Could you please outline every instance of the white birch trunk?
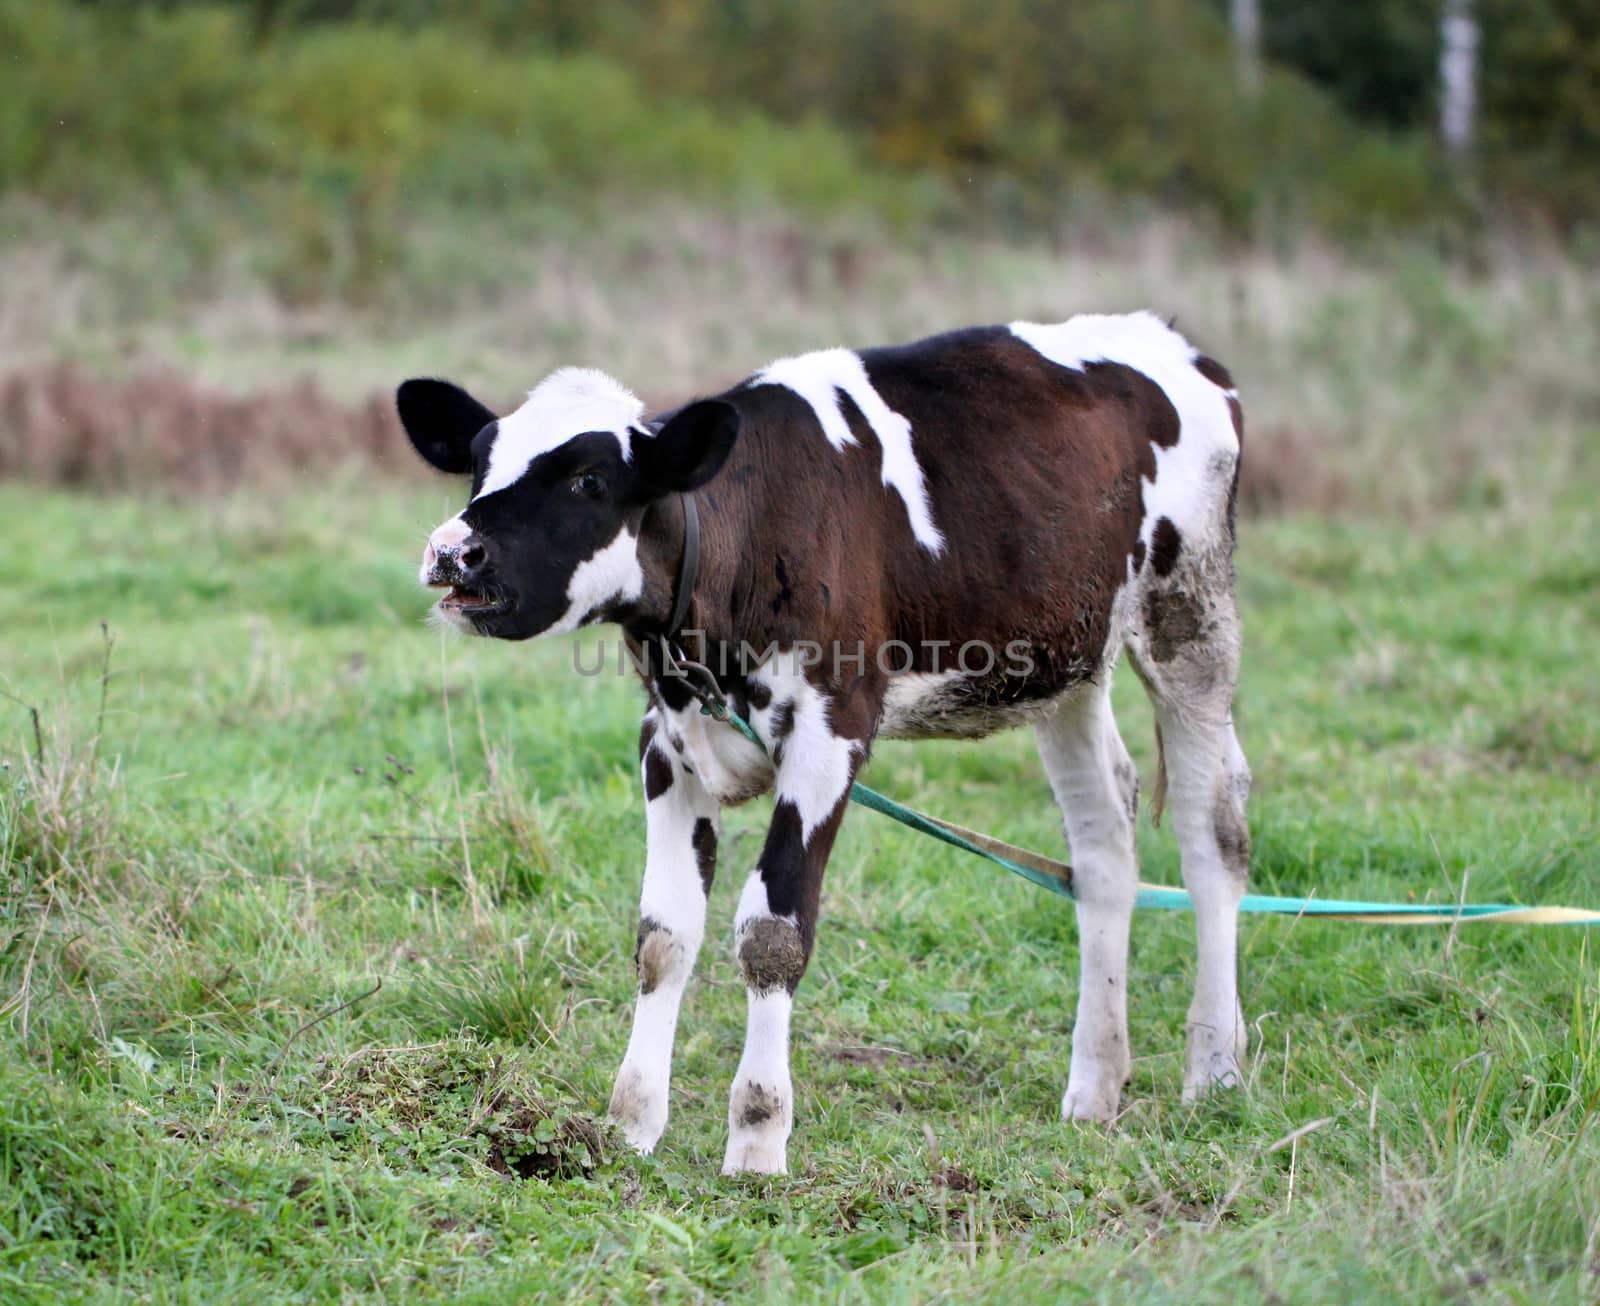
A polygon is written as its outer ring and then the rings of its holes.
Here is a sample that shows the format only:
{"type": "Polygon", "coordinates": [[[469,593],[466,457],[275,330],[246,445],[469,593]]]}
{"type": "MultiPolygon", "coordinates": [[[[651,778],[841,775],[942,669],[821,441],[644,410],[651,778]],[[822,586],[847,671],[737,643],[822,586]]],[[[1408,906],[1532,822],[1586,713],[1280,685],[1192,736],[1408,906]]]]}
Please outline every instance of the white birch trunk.
{"type": "Polygon", "coordinates": [[[1477,90],[1477,60],[1480,32],[1472,0],[1445,0],[1441,18],[1440,94],[1440,134],[1445,149],[1456,157],[1464,156],[1471,150],[1475,126],[1477,90]]]}
{"type": "Polygon", "coordinates": [[[1230,14],[1237,79],[1240,89],[1251,95],[1259,88],[1261,75],[1260,50],[1261,27],[1260,0],[1230,0],[1230,14]]]}

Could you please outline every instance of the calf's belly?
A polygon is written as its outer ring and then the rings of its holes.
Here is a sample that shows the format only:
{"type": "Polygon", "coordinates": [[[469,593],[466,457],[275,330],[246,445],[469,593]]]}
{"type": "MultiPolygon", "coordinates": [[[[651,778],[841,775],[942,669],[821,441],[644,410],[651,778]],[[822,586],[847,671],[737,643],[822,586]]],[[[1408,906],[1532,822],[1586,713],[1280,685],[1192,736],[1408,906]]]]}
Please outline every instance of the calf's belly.
{"type": "Polygon", "coordinates": [[[1044,681],[1005,682],[949,671],[936,673],[910,673],[890,678],[878,732],[880,738],[908,740],[925,739],[978,739],[1009,728],[1032,723],[1067,695],[1078,692],[1087,679],[1076,680],[1066,686],[1044,681]]]}

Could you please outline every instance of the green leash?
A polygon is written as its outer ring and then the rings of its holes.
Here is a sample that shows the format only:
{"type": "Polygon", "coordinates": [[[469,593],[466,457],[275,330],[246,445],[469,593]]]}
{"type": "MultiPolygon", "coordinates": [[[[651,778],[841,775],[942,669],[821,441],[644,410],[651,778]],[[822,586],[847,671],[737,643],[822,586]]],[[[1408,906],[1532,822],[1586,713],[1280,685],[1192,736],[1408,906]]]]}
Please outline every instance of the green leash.
{"type": "MultiPolygon", "coordinates": [[[[1561,907],[1521,907],[1487,904],[1392,904],[1246,894],[1239,903],[1239,911],[1361,921],[1377,924],[1426,924],[1483,921],[1529,924],[1600,924],[1600,912],[1561,907]]],[[[983,834],[921,813],[857,782],[850,789],[848,799],[887,816],[919,832],[984,859],[1059,896],[1071,898],[1073,872],[1069,865],[983,834]]],[[[709,668],[685,657],[673,634],[660,636],[665,670],[680,680],[701,705],[702,714],[731,725],[766,754],[768,748],[752,727],[730,708],[709,668]]],[[[678,495],[684,533],[672,612],[665,631],[681,631],[690,606],[700,554],[700,521],[693,493],[678,495]]],[[[1189,894],[1183,888],[1139,883],[1136,906],[1178,910],[1193,909],[1189,894]]]]}
{"type": "MultiPolygon", "coordinates": [[[[1452,924],[1495,921],[1506,923],[1552,925],[1600,925],[1600,912],[1566,907],[1521,907],[1497,904],[1398,904],[1245,894],[1238,905],[1241,912],[1316,917],[1380,924],[1452,924]]],[[[849,789],[849,799],[928,836],[982,858],[1061,897],[1072,898],[1072,871],[1069,865],[917,811],[857,782],[849,789]]],[[[691,683],[691,688],[702,701],[701,713],[731,725],[766,753],[766,745],[747,722],[733,712],[715,690],[705,693],[691,683]]],[[[1137,907],[1190,910],[1193,905],[1187,890],[1141,882],[1136,900],[1137,907]]],[[[697,664],[683,663],[686,669],[702,670],[697,664]]]]}

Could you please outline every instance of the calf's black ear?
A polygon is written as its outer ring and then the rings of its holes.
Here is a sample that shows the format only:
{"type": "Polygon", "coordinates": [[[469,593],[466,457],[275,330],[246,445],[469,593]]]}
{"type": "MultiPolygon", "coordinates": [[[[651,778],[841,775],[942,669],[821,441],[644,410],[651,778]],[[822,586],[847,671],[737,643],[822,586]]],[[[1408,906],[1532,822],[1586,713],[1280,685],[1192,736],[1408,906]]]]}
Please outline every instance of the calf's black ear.
{"type": "Polygon", "coordinates": [[[498,416],[453,383],[437,379],[415,378],[400,384],[396,399],[400,419],[414,447],[429,464],[442,471],[453,474],[465,474],[472,470],[470,450],[472,439],[498,416]]]}
{"type": "Polygon", "coordinates": [[[740,421],[736,408],[721,400],[704,400],[690,404],[670,417],[655,435],[635,437],[631,446],[631,459],[639,477],[642,498],[654,498],[670,493],[691,491],[707,483],[722,468],[737,439],[740,421]]]}

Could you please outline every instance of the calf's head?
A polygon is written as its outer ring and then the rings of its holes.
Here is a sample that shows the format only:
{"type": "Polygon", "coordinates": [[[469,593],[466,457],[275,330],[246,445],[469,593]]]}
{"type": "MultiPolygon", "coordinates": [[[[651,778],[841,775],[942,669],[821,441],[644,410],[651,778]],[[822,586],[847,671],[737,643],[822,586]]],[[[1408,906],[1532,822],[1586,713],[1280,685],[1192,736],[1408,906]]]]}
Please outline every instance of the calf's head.
{"type": "Polygon", "coordinates": [[[500,418],[461,389],[443,380],[411,379],[401,385],[396,399],[402,424],[421,457],[443,472],[472,476],[471,498],[464,511],[436,528],[424,550],[421,583],[445,591],[435,608],[444,621],[467,632],[515,640],[572,629],[596,620],[625,620],[637,608],[647,584],[638,541],[652,503],[700,487],[723,466],[738,432],[738,413],[718,400],[697,401],[659,423],[645,423],[643,404],[615,380],[594,370],[566,368],[547,377],[514,412],[500,418]]]}

